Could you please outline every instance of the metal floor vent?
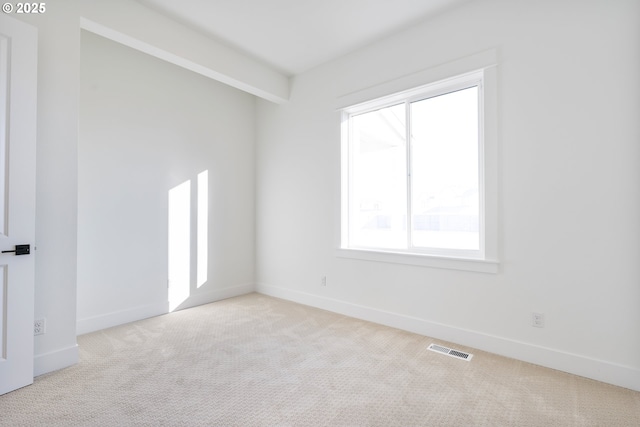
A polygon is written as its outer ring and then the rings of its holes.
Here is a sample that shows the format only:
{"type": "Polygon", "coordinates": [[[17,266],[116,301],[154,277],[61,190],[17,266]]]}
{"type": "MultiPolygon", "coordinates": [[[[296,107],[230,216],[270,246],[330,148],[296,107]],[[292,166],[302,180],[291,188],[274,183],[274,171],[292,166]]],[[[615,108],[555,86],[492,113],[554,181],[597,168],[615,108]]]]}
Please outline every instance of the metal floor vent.
{"type": "Polygon", "coordinates": [[[469,361],[472,359],[473,355],[469,353],[464,352],[457,350],[434,344],[432,344],[428,347],[428,351],[429,350],[440,353],[459,359],[469,361]]]}

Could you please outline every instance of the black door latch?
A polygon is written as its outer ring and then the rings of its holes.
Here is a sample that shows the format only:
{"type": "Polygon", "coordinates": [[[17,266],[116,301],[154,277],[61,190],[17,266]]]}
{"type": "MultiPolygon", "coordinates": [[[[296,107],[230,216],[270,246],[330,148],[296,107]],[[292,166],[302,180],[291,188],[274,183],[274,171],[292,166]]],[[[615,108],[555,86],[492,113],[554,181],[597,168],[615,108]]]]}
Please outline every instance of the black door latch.
{"type": "Polygon", "coordinates": [[[1,251],[1,253],[15,253],[16,257],[18,255],[26,255],[30,254],[30,247],[29,243],[24,245],[16,245],[14,250],[9,250],[1,251]]]}

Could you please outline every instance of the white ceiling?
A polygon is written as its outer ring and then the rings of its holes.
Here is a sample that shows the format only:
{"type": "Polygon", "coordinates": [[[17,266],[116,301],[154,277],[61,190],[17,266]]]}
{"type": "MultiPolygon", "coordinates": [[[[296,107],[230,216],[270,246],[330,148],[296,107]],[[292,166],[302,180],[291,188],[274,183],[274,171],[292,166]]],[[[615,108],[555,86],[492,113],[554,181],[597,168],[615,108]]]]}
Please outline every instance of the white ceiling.
{"type": "Polygon", "coordinates": [[[255,58],[288,75],[300,73],[385,37],[428,18],[448,8],[469,0],[178,0],[137,0],[143,4],[255,58]]]}

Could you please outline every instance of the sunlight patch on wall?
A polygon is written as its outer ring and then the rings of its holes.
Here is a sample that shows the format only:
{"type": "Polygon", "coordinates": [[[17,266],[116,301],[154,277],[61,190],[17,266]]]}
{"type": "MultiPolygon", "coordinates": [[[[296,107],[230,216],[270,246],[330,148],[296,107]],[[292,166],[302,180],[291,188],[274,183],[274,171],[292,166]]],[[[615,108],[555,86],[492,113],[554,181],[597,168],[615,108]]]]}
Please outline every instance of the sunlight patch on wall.
{"type": "Polygon", "coordinates": [[[191,236],[191,181],[189,180],[175,187],[169,191],[168,232],[168,273],[169,287],[168,291],[169,311],[173,311],[190,296],[190,265],[191,259],[190,254],[191,236]]]}
{"type": "Polygon", "coordinates": [[[192,188],[192,181],[188,180],[170,190],[168,200],[168,280],[169,286],[168,293],[169,311],[174,311],[191,296],[192,276],[195,280],[195,287],[200,288],[208,281],[209,196],[208,169],[197,175],[196,188],[192,188]],[[195,264],[191,259],[195,257],[195,264]],[[194,250],[195,256],[191,257],[194,250]],[[191,272],[195,271],[194,277],[191,272]]]}
{"type": "Polygon", "coordinates": [[[208,169],[198,174],[197,181],[197,283],[197,288],[201,287],[208,279],[208,238],[209,206],[208,193],[209,195],[208,184],[208,169]]]}

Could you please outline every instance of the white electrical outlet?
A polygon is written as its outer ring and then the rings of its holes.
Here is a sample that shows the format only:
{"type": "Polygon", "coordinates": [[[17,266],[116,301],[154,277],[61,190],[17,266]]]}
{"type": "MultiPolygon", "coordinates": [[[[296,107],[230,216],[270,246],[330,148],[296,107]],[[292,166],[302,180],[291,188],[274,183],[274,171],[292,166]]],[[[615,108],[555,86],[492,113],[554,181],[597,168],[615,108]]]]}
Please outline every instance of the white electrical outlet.
{"type": "Polygon", "coordinates": [[[545,324],[545,317],[543,313],[539,313],[533,312],[532,315],[532,325],[533,327],[544,328],[545,324]]]}
{"type": "Polygon", "coordinates": [[[45,331],[46,324],[46,320],[43,318],[34,321],[34,335],[41,335],[45,334],[46,330],[45,331]]]}
{"type": "Polygon", "coordinates": [[[320,285],[322,286],[326,286],[327,282],[327,280],[326,276],[322,276],[321,278],[320,285]]]}

